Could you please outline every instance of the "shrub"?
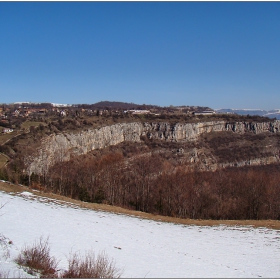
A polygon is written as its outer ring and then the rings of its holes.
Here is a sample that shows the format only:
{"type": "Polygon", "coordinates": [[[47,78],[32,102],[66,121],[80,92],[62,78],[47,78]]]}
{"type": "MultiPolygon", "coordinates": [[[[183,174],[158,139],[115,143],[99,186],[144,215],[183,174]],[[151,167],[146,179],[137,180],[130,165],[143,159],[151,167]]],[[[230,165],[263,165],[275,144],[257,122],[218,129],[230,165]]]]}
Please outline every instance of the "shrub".
{"type": "Polygon", "coordinates": [[[83,259],[77,252],[71,256],[68,260],[68,270],[64,272],[61,278],[120,278],[122,271],[115,267],[115,263],[113,260],[109,260],[107,256],[104,252],[100,253],[96,258],[94,252],[88,252],[83,259]]]}
{"type": "MultiPolygon", "coordinates": [[[[7,238],[1,233],[0,234],[0,247],[3,258],[6,259],[10,257],[10,246],[12,245],[12,241],[7,238]]],[[[1,210],[1,206],[0,208],[1,210]]],[[[0,278],[2,278],[1,276],[0,278]]]]}
{"type": "Polygon", "coordinates": [[[34,243],[32,246],[25,246],[21,251],[17,258],[16,257],[15,262],[21,266],[28,268],[28,273],[33,275],[38,273],[43,278],[57,278],[57,268],[58,262],[55,258],[50,256],[50,248],[48,243],[48,239],[45,240],[41,237],[39,241],[34,243]]]}
{"type": "Polygon", "coordinates": [[[9,278],[9,271],[4,271],[0,270],[0,277],[1,279],[8,278],[9,278]]]}

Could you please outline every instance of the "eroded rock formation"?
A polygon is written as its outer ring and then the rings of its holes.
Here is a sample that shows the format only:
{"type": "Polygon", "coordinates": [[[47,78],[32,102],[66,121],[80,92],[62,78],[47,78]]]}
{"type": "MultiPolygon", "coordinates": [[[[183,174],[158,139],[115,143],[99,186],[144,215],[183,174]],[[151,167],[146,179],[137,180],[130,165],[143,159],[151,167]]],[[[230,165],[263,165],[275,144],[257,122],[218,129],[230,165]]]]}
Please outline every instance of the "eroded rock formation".
{"type": "Polygon", "coordinates": [[[37,174],[43,174],[56,162],[69,160],[71,155],[78,155],[85,154],[95,149],[101,149],[111,145],[115,145],[125,141],[141,142],[140,137],[143,136],[164,141],[195,141],[202,133],[229,131],[240,134],[247,132],[256,134],[265,132],[276,133],[280,131],[280,121],[277,120],[272,122],[263,122],[259,123],[253,122],[239,122],[229,123],[225,121],[215,121],[196,123],[177,123],[173,125],[167,122],[153,123],[142,123],[138,122],[128,123],[121,123],[102,127],[98,129],[90,129],[76,133],[67,133],[53,134],[43,139],[41,147],[37,150],[36,154],[30,155],[26,158],[25,162],[27,166],[27,171],[30,175],[33,172],[37,174]]]}

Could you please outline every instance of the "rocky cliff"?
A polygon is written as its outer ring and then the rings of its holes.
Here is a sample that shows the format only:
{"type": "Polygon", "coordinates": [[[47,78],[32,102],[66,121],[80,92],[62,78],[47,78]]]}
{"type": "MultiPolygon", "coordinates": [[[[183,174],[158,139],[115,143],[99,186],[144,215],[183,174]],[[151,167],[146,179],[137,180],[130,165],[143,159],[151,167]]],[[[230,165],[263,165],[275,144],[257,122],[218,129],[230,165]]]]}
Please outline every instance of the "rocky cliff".
{"type": "Polygon", "coordinates": [[[205,133],[214,132],[231,131],[235,133],[242,134],[246,132],[257,134],[265,132],[276,133],[280,132],[280,121],[277,120],[272,122],[264,122],[260,123],[250,122],[239,122],[229,123],[225,121],[215,121],[199,123],[177,123],[173,125],[167,122],[153,123],[142,123],[138,122],[130,123],[121,123],[102,127],[98,129],[90,129],[76,133],[69,133],[53,134],[43,139],[42,144],[35,154],[27,156],[25,160],[28,173],[44,174],[54,163],[69,160],[71,155],[78,155],[85,154],[95,149],[101,149],[111,145],[115,145],[125,141],[140,142],[140,136],[146,136],[150,139],[157,139],[165,141],[194,141],[198,139],[201,134],[205,133]]]}

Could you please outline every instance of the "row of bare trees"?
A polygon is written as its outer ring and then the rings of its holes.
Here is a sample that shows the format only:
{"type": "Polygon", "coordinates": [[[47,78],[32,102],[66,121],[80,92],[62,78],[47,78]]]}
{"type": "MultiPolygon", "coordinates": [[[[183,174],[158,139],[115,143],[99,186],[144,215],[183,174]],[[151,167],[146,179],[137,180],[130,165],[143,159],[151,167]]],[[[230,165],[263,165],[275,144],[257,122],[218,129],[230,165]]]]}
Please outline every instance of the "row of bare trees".
{"type": "Polygon", "coordinates": [[[49,169],[48,173],[43,177],[33,176],[21,176],[21,183],[29,184],[42,190],[56,193],[73,198],[89,202],[103,203],[151,213],[184,218],[205,219],[280,219],[280,165],[275,165],[259,167],[225,169],[214,172],[187,171],[184,166],[175,167],[159,154],[139,155],[127,159],[120,153],[111,153],[101,156],[76,157],[68,162],[59,162],[49,169]]]}
{"type": "Polygon", "coordinates": [[[279,166],[263,168],[234,168],[221,170],[214,172],[190,172],[181,167],[175,169],[171,164],[163,159],[160,155],[140,156],[127,160],[120,153],[111,153],[98,158],[74,159],[68,162],[58,163],[50,169],[45,179],[43,187],[46,191],[50,191],[84,201],[109,204],[152,213],[183,218],[202,219],[280,219],[280,177],[279,166]]]}

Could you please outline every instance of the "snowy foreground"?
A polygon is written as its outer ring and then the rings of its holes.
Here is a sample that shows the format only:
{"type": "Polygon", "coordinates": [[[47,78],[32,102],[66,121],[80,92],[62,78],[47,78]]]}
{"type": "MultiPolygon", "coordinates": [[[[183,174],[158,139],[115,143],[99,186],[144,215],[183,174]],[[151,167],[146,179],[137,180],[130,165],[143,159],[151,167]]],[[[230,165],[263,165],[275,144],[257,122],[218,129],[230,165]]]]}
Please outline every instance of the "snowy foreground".
{"type": "Polygon", "coordinates": [[[7,248],[11,255],[7,256],[7,249],[0,248],[0,272],[9,277],[29,277],[23,271],[18,269],[13,260],[24,245],[31,245],[41,237],[48,238],[52,255],[60,260],[59,267],[67,269],[67,258],[71,252],[78,252],[82,255],[91,249],[96,253],[105,251],[109,258],[113,258],[116,262],[116,267],[125,269],[122,277],[127,278],[255,278],[259,277],[270,278],[280,278],[280,231],[263,228],[239,227],[229,227],[225,226],[213,227],[189,226],[157,222],[128,216],[84,209],[79,208],[72,204],[63,204],[58,201],[35,196],[28,192],[20,193],[14,196],[0,191],[0,204],[6,204],[0,211],[0,233],[13,243],[7,248]]]}

